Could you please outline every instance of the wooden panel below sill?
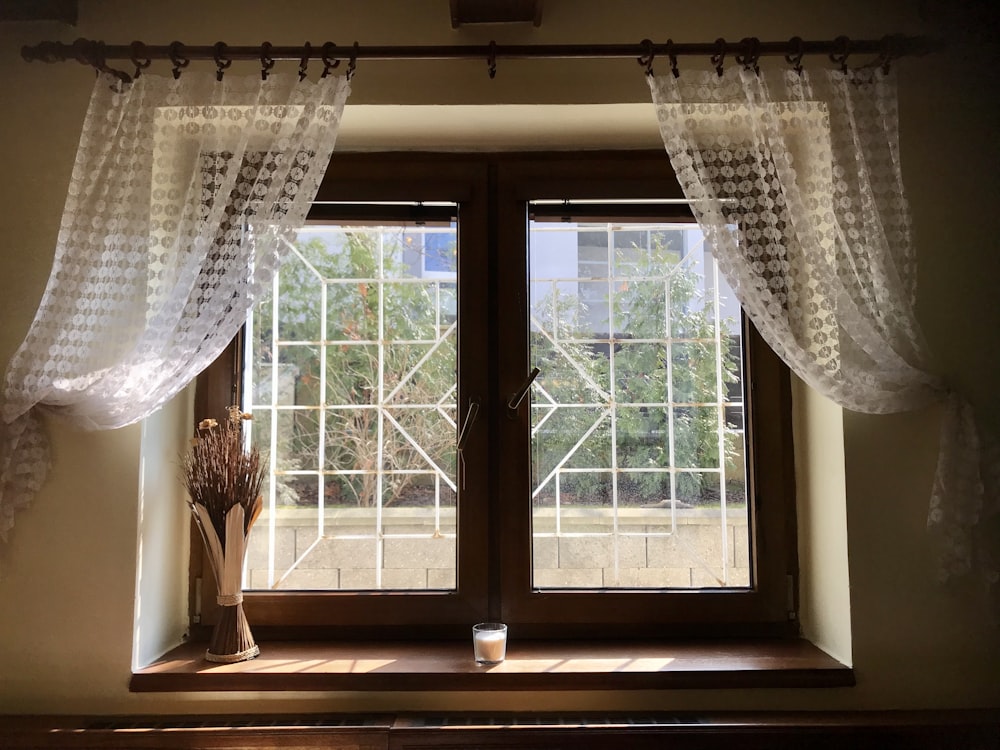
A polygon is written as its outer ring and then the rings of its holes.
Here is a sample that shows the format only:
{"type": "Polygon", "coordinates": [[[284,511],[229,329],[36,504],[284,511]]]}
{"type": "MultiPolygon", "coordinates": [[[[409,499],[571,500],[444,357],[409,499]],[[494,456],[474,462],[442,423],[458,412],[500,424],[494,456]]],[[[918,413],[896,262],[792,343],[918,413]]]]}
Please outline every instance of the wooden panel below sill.
{"type": "Polygon", "coordinates": [[[723,712],[640,715],[624,714],[430,715],[377,716],[309,715],[95,717],[75,716],[0,716],[0,746],[6,750],[70,749],[93,750],[190,750],[309,749],[344,750],[464,750],[471,747],[519,750],[570,748],[577,750],[620,748],[632,750],[773,750],[777,748],[811,750],[884,750],[888,748],[990,750],[1000,747],[1000,711],[990,710],[831,712],[723,712]]]}
{"type": "Polygon", "coordinates": [[[133,674],[129,688],[135,692],[193,691],[496,690],[628,690],[678,688],[838,687],[854,685],[853,671],[804,640],[762,640],[758,641],[650,642],[511,642],[505,663],[485,668],[474,663],[471,642],[280,642],[260,644],[262,655],[251,661],[225,666],[204,661],[204,644],[187,643],[169,652],[157,662],[133,674]]]}

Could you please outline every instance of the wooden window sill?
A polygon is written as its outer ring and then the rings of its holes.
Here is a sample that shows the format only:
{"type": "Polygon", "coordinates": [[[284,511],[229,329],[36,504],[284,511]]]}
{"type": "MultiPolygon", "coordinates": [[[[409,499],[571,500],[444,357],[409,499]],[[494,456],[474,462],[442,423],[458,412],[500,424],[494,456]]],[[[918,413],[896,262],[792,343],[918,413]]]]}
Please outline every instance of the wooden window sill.
{"type": "Polygon", "coordinates": [[[473,661],[471,642],[262,642],[260,657],[228,666],[204,661],[205,643],[186,643],[167,653],[158,661],[133,673],[129,686],[132,692],[238,691],[563,690],[621,690],[711,688],[841,687],[854,685],[853,671],[805,640],[654,642],[529,641],[509,643],[506,662],[491,667],[479,666],[473,661]]]}

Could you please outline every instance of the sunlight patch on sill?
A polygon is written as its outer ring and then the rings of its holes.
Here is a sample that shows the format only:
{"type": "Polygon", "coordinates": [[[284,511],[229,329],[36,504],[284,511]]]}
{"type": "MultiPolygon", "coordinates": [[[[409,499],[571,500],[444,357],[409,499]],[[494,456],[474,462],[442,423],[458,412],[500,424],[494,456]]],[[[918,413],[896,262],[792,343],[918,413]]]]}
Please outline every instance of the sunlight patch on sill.
{"type": "Polygon", "coordinates": [[[768,639],[753,641],[659,642],[654,641],[604,642],[519,642],[508,646],[507,661],[486,668],[473,662],[471,644],[464,642],[274,642],[261,644],[262,655],[251,661],[221,665],[204,662],[204,644],[183,644],[159,661],[133,673],[130,689],[135,692],[207,691],[340,691],[636,690],[649,689],[779,687],[841,687],[855,684],[853,671],[803,639],[768,639]]]}

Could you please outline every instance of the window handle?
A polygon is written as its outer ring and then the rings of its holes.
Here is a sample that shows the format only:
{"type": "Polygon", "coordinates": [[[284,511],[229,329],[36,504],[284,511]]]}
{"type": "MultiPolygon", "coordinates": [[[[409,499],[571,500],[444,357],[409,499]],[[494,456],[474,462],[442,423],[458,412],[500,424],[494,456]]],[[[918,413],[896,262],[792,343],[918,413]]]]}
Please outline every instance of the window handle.
{"type": "Polygon", "coordinates": [[[540,372],[539,368],[534,367],[529,374],[527,378],[517,391],[510,395],[507,403],[508,411],[508,417],[512,419],[516,418],[516,414],[518,409],[528,392],[532,383],[540,372]]]}
{"type": "Polygon", "coordinates": [[[457,450],[462,452],[468,439],[471,429],[478,416],[480,405],[479,400],[475,398],[470,398],[468,410],[457,440],[457,450]]]}

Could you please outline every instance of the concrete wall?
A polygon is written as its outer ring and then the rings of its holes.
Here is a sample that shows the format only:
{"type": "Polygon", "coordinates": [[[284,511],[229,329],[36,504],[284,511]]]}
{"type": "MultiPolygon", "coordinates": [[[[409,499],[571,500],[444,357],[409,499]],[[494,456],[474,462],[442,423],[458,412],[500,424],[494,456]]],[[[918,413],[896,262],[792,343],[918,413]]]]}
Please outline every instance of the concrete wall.
{"type": "MultiPolygon", "coordinates": [[[[619,510],[616,534],[611,511],[599,508],[562,508],[557,529],[555,508],[535,510],[533,525],[534,584],[540,587],[669,587],[688,588],[750,585],[749,544],[745,511],[729,510],[724,528],[719,509],[679,509],[672,520],[669,509],[624,508],[619,510]]],[[[375,572],[381,558],[381,589],[454,589],[456,557],[454,508],[384,508],[380,535],[375,527],[375,509],[329,509],[324,515],[324,534],[319,537],[316,510],[280,508],[272,516],[265,510],[251,535],[246,568],[248,589],[368,589],[380,586],[375,572]],[[272,538],[275,551],[274,578],[268,571],[268,543],[272,538]]]]}
{"type": "MultiPolygon", "coordinates": [[[[1000,641],[975,584],[937,585],[925,520],[937,446],[938,410],[877,418],[812,407],[798,399],[796,413],[812,430],[813,447],[798,468],[802,502],[825,511],[809,517],[800,539],[808,586],[802,619],[856,667],[857,687],[829,690],[513,693],[498,694],[396,693],[133,695],[127,691],[137,610],[150,605],[136,599],[141,460],[166,461],[165,452],[143,454],[142,427],[85,435],[52,424],[54,472],[34,504],[19,516],[9,543],[0,548],[0,713],[82,713],[445,710],[624,710],[974,707],[1000,704],[1000,641]]],[[[9,359],[30,324],[49,272],[59,219],[94,74],[76,63],[48,66],[19,60],[21,44],[83,36],[114,42],[258,43],[353,42],[376,44],[506,42],[636,42],[645,37],[693,42],[753,35],[768,39],[882,36],[886,32],[961,32],[978,47],[956,46],[932,58],[899,62],[902,163],[915,220],[921,286],[918,311],[939,368],[970,396],[994,427],[1000,425],[1000,400],[995,399],[1000,311],[994,300],[1000,263],[995,222],[998,151],[996,48],[988,46],[982,21],[962,21],[944,0],[851,0],[673,3],[650,0],[546,0],[543,26],[452,30],[446,0],[326,0],[322,2],[81,0],[79,25],[8,23],[0,26],[0,165],[0,362],[9,359]]],[[[496,80],[488,80],[485,61],[360,64],[338,148],[658,146],[658,136],[641,71],[633,61],[500,62],[496,80]]],[[[162,564],[183,576],[183,534],[163,530],[162,564]]],[[[185,403],[174,403],[160,415],[162,430],[182,429],[190,415],[185,403]]]]}

